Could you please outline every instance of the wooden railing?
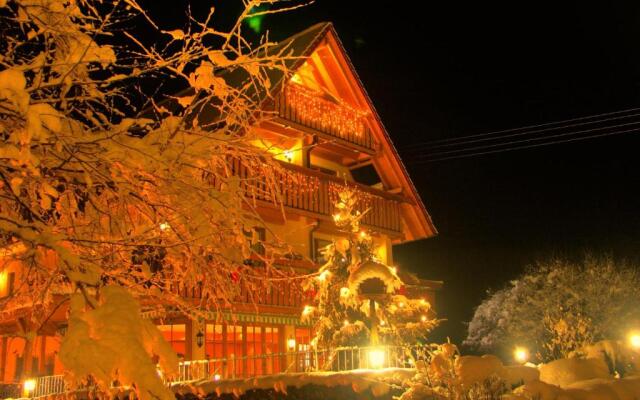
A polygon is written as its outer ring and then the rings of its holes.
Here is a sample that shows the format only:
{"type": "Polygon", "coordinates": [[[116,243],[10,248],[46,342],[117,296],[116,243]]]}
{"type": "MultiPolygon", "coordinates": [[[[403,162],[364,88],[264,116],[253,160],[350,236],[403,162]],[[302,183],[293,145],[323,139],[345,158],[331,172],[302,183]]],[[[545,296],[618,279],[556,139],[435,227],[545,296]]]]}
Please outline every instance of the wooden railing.
{"type": "MultiPolygon", "coordinates": [[[[309,301],[305,297],[299,280],[294,280],[293,283],[283,280],[272,282],[267,288],[265,284],[255,289],[250,290],[243,285],[238,296],[233,299],[233,304],[250,304],[253,306],[264,306],[285,307],[296,308],[296,313],[309,301]]],[[[202,298],[202,291],[200,287],[182,287],[176,286],[172,289],[181,296],[187,298],[199,299],[202,298]]]]}
{"type": "Polygon", "coordinates": [[[232,163],[233,173],[241,179],[241,184],[248,196],[258,200],[265,201],[294,210],[310,213],[323,218],[329,220],[336,211],[334,206],[338,199],[338,193],[348,186],[356,189],[360,193],[360,198],[356,208],[365,214],[361,221],[362,224],[374,230],[378,229],[393,234],[398,234],[402,231],[400,211],[400,205],[403,199],[399,196],[380,191],[367,186],[351,182],[313,170],[282,162],[285,171],[276,173],[274,180],[276,187],[275,192],[264,189],[269,187],[266,182],[264,176],[258,176],[238,161],[232,163]]]}
{"type": "Polygon", "coordinates": [[[355,109],[346,104],[342,104],[335,100],[295,83],[288,83],[275,101],[275,109],[279,117],[300,127],[309,128],[320,133],[346,143],[354,145],[372,151],[376,148],[372,133],[366,121],[366,113],[360,110],[355,109]]]}

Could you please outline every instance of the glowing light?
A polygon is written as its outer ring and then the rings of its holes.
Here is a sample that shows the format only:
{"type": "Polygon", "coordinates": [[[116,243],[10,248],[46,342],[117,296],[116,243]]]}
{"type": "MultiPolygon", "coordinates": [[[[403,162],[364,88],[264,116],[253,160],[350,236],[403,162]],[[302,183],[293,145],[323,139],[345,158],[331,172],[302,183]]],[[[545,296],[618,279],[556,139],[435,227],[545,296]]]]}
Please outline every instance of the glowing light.
{"type": "Polygon", "coordinates": [[[23,389],[25,393],[25,394],[29,395],[29,394],[33,393],[36,388],[36,380],[34,379],[28,379],[23,382],[23,389]]]}
{"type": "Polygon", "coordinates": [[[385,352],[381,349],[376,348],[371,350],[370,350],[368,354],[370,367],[373,368],[382,368],[384,364],[385,358],[385,352]]]}
{"type": "Polygon", "coordinates": [[[324,98],[324,93],[309,88],[298,84],[293,83],[286,86],[285,91],[285,96],[287,101],[301,119],[307,123],[312,122],[320,126],[321,130],[328,132],[336,132],[340,137],[352,135],[360,136],[364,134],[366,130],[365,118],[368,113],[357,109],[344,102],[336,101],[331,101],[324,98]]]}
{"type": "Polygon", "coordinates": [[[171,228],[170,224],[167,222],[163,222],[159,224],[159,229],[164,232],[171,228]]]}
{"type": "Polygon", "coordinates": [[[421,321],[424,322],[428,321],[427,320],[427,316],[423,315],[421,317],[421,321]]]}
{"type": "Polygon", "coordinates": [[[296,350],[295,349],[296,345],[296,341],[295,338],[291,337],[287,340],[287,346],[290,351],[296,350]]]}
{"type": "Polygon", "coordinates": [[[304,315],[308,315],[313,312],[313,307],[308,305],[306,305],[303,310],[302,314],[304,315]]]}
{"type": "Polygon", "coordinates": [[[319,274],[316,278],[319,281],[325,281],[330,275],[330,271],[326,270],[325,270],[319,274]]]}
{"type": "Polygon", "coordinates": [[[397,267],[393,266],[389,267],[389,269],[395,274],[397,274],[397,267]]]}
{"type": "Polygon", "coordinates": [[[348,320],[344,320],[343,323],[344,326],[348,326],[350,324],[348,320]]]}
{"type": "Polygon", "coordinates": [[[222,378],[221,377],[219,374],[215,374],[213,378],[215,382],[216,381],[218,381],[222,378]]]}
{"type": "Polygon", "coordinates": [[[421,300],[420,298],[420,304],[422,305],[426,305],[429,303],[425,300],[427,299],[422,298],[421,300]]]}
{"type": "Polygon", "coordinates": [[[359,235],[361,239],[365,239],[367,237],[367,233],[365,231],[361,231],[359,235]]]}
{"type": "Polygon", "coordinates": [[[519,346],[514,349],[513,356],[515,360],[519,363],[525,363],[528,361],[529,357],[529,353],[527,349],[523,347],[519,346]]]}
{"type": "Polygon", "coordinates": [[[342,287],[340,290],[340,295],[341,297],[345,297],[349,296],[350,292],[350,289],[347,287],[342,287]]]}
{"type": "Polygon", "coordinates": [[[398,305],[400,308],[404,307],[404,303],[402,302],[401,301],[398,305]]]}
{"type": "Polygon", "coordinates": [[[290,163],[293,161],[294,155],[293,151],[291,150],[286,150],[288,151],[284,151],[283,155],[286,161],[290,163]]]}
{"type": "Polygon", "coordinates": [[[381,326],[383,326],[387,323],[383,320],[381,320],[380,323],[381,326]]]}
{"type": "Polygon", "coordinates": [[[633,332],[629,334],[629,343],[632,348],[636,350],[640,350],[640,332],[633,332]]]}
{"type": "Polygon", "coordinates": [[[341,215],[339,214],[335,214],[334,213],[333,218],[335,222],[339,222],[341,219],[341,215]]]}

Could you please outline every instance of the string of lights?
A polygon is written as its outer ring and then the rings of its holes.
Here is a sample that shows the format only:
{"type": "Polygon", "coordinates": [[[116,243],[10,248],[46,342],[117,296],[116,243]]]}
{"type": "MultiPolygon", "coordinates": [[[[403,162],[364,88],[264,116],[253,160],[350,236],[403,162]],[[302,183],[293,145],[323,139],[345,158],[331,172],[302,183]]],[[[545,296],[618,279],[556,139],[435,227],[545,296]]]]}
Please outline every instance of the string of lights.
{"type": "Polygon", "coordinates": [[[367,112],[355,108],[344,102],[336,102],[330,101],[324,98],[322,93],[295,83],[289,83],[285,89],[285,95],[291,107],[300,118],[318,125],[324,130],[335,132],[342,136],[353,134],[360,136],[364,135],[366,130],[365,119],[367,112]]]}

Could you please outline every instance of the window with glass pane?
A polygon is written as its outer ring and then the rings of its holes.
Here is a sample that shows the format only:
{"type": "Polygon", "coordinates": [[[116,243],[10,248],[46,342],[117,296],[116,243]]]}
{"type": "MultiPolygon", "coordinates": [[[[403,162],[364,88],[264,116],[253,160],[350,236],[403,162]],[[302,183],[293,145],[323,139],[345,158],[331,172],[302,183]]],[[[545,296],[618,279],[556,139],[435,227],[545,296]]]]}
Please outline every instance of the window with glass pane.
{"type": "Polygon", "coordinates": [[[206,358],[208,359],[215,360],[210,364],[213,369],[212,374],[216,374],[223,375],[223,359],[225,358],[224,349],[224,325],[219,323],[206,323],[205,346],[205,350],[206,358]]]}
{"type": "Polygon", "coordinates": [[[242,325],[227,325],[226,334],[226,339],[227,355],[229,359],[229,372],[235,370],[235,376],[242,376],[243,366],[242,358],[243,356],[243,340],[242,325]]]}
{"type": "Polygon", "coordinates": [[[262,375],[264,370],[263,365],[264,361],[263,354],[263,327],[259,326],[247,326],[247,373],[249,376],[258,375],[262,375]]]}
{"type": "Polygon", "coordinates": [[[275,327],[265,327],[265,333],[264,337],[265,347],[265,354],[267,355],[266,372],[268,374],[276,373],[280,372],[280,362],[279,357],[269,356],[271,354],[275,354],[279,353],[279,328],[275,327]]]}
{"type": "Polygon", "coordinates": [[[162,332],[164,338],[172,347],[179,357],[184,358],[186,353],[186,324],[169,324],[167,325],[158,325],[158,329],[162,332]]]}

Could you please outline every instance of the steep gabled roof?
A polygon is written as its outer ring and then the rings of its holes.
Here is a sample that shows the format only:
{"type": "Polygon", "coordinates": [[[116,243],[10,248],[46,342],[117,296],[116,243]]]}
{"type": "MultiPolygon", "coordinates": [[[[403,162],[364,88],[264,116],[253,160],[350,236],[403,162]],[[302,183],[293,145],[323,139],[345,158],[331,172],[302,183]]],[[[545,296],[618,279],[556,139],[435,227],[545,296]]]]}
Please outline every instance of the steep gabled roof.
{"type": "MultiPolygon", "coordinates": [[[[377,141],[382,147],[381,157],[377,160],[376,164],[383,180],[392,181],[402,188],[403,195],[407,198],[409,204],[403,206],[403,220],[419,224],[415,226],[405,226],[404,231],[408,233],[405,240],[410,241],[430,237],[436,235],[437,231],[397,151],[394,146],[384,125],[345,50],[332,24],[325,22],[317,24],[282,41],[274,48],[274,52],[285,48],[290,54],[291,58],[288,62],[289,69],[294,72],[305,62],[306,58],[311,57],[320,44],[326,42],[330,46],[337,58],[342,58],[338,62],[343,66],[344,73],[349,75],[350,81],[355,83],[360,99],[370,111],[375,121],[376,128],[374,132],[377,141]]],[[[284,77],[282,76],[276,81],[272,81],[275,94],[282,86],[284,77]]]]}

